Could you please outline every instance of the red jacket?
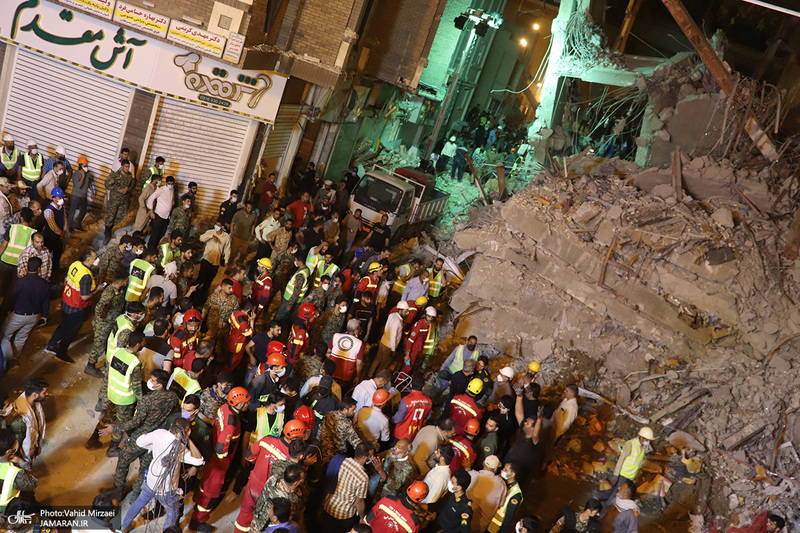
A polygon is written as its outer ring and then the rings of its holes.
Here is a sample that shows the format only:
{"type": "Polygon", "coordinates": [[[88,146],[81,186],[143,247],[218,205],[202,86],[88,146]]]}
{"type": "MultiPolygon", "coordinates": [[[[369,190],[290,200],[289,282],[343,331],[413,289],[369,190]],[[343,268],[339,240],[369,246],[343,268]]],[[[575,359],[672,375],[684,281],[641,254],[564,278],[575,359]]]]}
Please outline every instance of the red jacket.
{"type": "Polygon", "coordinates": [[[272,279],[269,271],[266,271],[258,277],[252,286],[251,299],[255,305],[265,305],[269,299],[272,287],[272,279]]]}
{"type": "Polygon", "coordinates": [[[404,504],[401,498],[396,499],[388,497],[384,497],[376,503],[374,507],[369,511],[363,522],[371,526],[373,533],[418,533],[420,529],[420,519],[416,514],[414,509],[411,509],[404,504]],[[398,520],[402,520],[403,524],[399,524],[398,520]]]}
{"type": "Polygon", "coordinates": [[[361,297],[364,292],[371,292],[373,297],[373,303],[376,299],[378,290],[378,278],[373,274],[369,274],[361,279],[358,284],[355,291],[353,301],[355,303],[360,301],[361,297]]]}
{"type": "Polygon", "coordinates": [[[299,360],[308,350],[310,339],[308,331],[308,326],[304,321],[298,320],[292,325],[289,336],[289,340],[286,361],[295,366],[299,360]]]}
{"type": "Polygon", "coordinates": [[[178,367],[183,368],[184,360],[188,353],[196,350],[197,346],[197,336],[189,334],[188,330],[183,326],[179,326],[169,339],[169,343],[173,349],[173,368],[178,367]]]}
{"type": "Polygon", "coordinates": [[[235,310],[231,315],[229,321],[231,327],[227,342],[227,349],[233,352],[237,352],[243,349],[249,337],[253,336],[253,331],[251,326],[250,319],[245,311],[235,310]]]}
{"type": "Polygon", "coordinates": [[[451,439],[450,443],[454,452],[454,460],[449,464],[451,473],[455,473],[461,467],[467,468],[473,464],[476,456],[471,442],[463,436],[459,435],[451,439]]]}
{"type": "Polygon", "coordinates": [[[214,446],[214,451],[218,459],[223,460],[232,460],[238,441],[241,435],[241,422],[237,413],[231,408],[229,404],[225,403],[218,410],[212,426],[212,442],[214,446]]]}
{"type": "Polygon", "coordinates": [[[394,431],[394,437],[398,439],[406,438],[413,441],[417,433],[426,423],[428,417],[432,409],[432,400],[420,391],[413,391],[402,400],[405,404],[406,414],[402,421],[396,424],[394,431]]]}
{"type": "Polygon", "coordinates": [[[473,398],[466,394],[462,394],[454,396],[450,404],[450,417],[455,421],[457,426],[456,431],[457,435],[463,435],[465,427],[468,421],[474,418],[480,422],[482,419],[482,411],[477,405],[473,398]]]}
{"type": "Polygon", "coordinates": [[[272,465],[279,460],[289,460],[289,450],[288,446],[282,439],[273,437],[266,436],[253,444],[246,453],[245,458],[248,462],[256,463],[249,477],[248,486],[254,493],[260,493],[269,477],[272,465]]]}
{"type": "Polygon", "coordinates": [[[406,341],[405,350],[411,360],[415,360],[417,355],[422,352],[425,341],[426,341],[430,325],[424,317],[415,323],[406,341]]]}

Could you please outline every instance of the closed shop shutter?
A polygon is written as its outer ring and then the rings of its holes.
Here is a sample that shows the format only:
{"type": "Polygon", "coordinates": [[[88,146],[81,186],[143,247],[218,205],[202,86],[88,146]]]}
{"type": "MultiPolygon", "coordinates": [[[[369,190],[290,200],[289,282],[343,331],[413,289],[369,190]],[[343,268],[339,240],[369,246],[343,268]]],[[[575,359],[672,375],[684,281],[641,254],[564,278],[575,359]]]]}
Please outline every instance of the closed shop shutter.
{"type": "Polygon", "coordinates": [[[300,111],[302,106],[291,104],[282,104],[279,109],[276,118],[274,126],[269,133],[263,156],[265,158],[276,158],[282,156],[287,146],[291,136],[292,131],[299,118],[300,111]]]}
{"type": "Polygon", "coordinates": [[[55,154],[55,146],[60,145],[65,147],[68,159],[75,169],[77,157],[86,156],[97,187],[94,203],[101,206],[105,195],[104,183],[112,164],[118,157],[119,138],[124,126],[132,88],[43,56],[18,48],[2,129],[15,136],[17,146],[22,149],[29,138],[37,140],[40,153],[46,158],[55,154]]]}
{"type": "Polygon", "coordinates": [[[230,191],[239,184],[240,180],[236,174],[241,162],[246,161],[250,147],[246,143],[251,119],[190,104],[169,98],[161,98],[148,152],[148,161],[153,161],[158,155],[166,159],[164,174],[175,176],[178,183],[177,192],[182,195],[187,191],[187,184],[192,181],[198,182],[198,202],[204,215],[215,214],[219,204],[227,198],[230,191]]]}

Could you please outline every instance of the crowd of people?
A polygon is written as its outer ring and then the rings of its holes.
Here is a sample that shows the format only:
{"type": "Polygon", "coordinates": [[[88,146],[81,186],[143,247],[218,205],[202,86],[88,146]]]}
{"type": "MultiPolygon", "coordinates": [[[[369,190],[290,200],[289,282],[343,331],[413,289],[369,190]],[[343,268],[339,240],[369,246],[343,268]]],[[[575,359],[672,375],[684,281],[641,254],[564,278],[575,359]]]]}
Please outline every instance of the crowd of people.
{"type": "MultiPolygon", "coordinates": [[[[43,350],[66,364],[75,362],[68,349],[90,315],[94,340],[83,371],[97,380],[99,421],[84,445],[116,459],[113,488],[96,496],[95,507],[114,505],[128,495],[131,502],[118,527],[125,532],[164,513],[164,531],[179,529],[187,494],[194,494],[188,530],[213,532],[216,508],[227,494],[242,498],[234,530],[291,533],[324,527],[332,532],[442,531],[448,533],[537,533],[539,518],[521,513],[524,483],[542,475],[557,440],[570,428],[578,413],[578,387],[568,384],[559,406],[542,403],[538,362],[518,374],[511,366],[492,372],[473,335],[456,347],[440,365],[435,358],[450,279],[442,257],[391,262],[394,240],[386,217],[370,222],[347,209],[347,199],[359,176],[352,168],[338,184],[320,180],[312,162],[282,196],[272,172],[244,202],[236,189],[220,205],[212,228],[198,232],[197,183],[189,183],[185,194],[176,196],[176,178],[164,175],[165,160],[159,157],[137,177],[125,149],[106,180],[105,246],[100,251],[87,247],[62,270],[63,235],[82,230],[86,206],[85,190],[94,181],[83,157],[73,172],[63,149],[44,162],[32,140],[23,156],[6,134],[0,181],[0,209],[4,232],[0,253],[0,281],[3,287],[3,371],[17,367],[32,328],[45,326],[50,315],[50,289],[63,275],[59,323],[43,350]],[[115,237],[135,201],[134,226],[115,237]],[[67,182],[72,184],[68,216],[64,214],[67,182]],[[138,461],[138,475],[129,489],[129,470],[138,461]],[[53,158],[54,183],[44,171],[53,158]]],[[[41,454],[47,428],[42,403],[50,397],[47,379],[34,376],[17,399],[0,396],[8,425],[0,431],[0,509],[7,514],[33,497],[36,486],[36,458],[41,454]]],[[[625,447],[610,490],[588,501],[580,511],[566,510],[551,532],[598,531],[600,514],[613,510],[615,533],[636,532],[635,480],[654,432],[644,427],[625,447]]]]}

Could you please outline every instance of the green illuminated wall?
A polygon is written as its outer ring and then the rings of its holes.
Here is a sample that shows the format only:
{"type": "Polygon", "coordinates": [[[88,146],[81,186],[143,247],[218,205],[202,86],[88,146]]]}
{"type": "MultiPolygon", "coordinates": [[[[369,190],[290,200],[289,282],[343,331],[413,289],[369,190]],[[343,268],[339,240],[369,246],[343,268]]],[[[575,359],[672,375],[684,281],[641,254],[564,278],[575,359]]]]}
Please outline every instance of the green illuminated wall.
{"type": "Polygon", "coordinates": [[[420,81],[425,84],[442,89],[436,96],[440,101],[444,98],[445,86],[452,57],[461,33],[454,25],[453,20],[471,6],[471,0],[448,0],[444,11],[428,57],[428,65],[423,71],[420,81]]]}

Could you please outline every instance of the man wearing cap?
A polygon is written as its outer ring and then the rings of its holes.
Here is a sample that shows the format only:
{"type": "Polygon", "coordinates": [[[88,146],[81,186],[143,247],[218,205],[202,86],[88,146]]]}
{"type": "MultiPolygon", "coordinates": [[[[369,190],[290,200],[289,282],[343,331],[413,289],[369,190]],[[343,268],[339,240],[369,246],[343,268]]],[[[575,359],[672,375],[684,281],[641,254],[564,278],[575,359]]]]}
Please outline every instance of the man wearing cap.
{"type": "Polygon", "coordinates": [[[403,363],[401,371],[410,374],[418,357],[423,350],[431,325],[436,319],[437,313],[435,309],[429,306],[425,311],[425,316],[415,323],[405,343],[403,363]]]}
{"type": "Polygon", "coordinates": [[[409,312],[409,304],[405,301],[400,301],[397,305],[397,310],[389,315],[379,345],[376,357],[370,367],[368,375],[372,376],[378,371],[386,369],[390,367],[395,358],[398,347],[402,338],[404,321],[409,312]]]}
{"type": "Polygon", "coordinates": [[[621,453],[617,460],[613,476],[611,479],[613,485],[611,489],[603,491],[596,491],[594,496],[599,500],[607,502],[604,506],[606,509],[610,503],[614,501],[618,490],[623,483],[635,481],[645,458],[646,453],[650,447],[650,441],[654,440],[654,431],[649,427],[641,427],[636,437],[625,442],[621,453]]]}
{"type": "Polygon", "coordinates": [[[491,393],[485,403],[492,405],[497,405],[502,397],[508,395],[513,395],[514,393],[511,383],[515,376],[513,368],[509,366],[500,369],[499,373],[493,384],[491,393]]]}
{"type": "Polygon", "coordinates": [[[82,221],[87,213],[87,194],[93,180],[89,172],[88,159],[85,157],[78,157],[78,168],[72,175],[72,187],[68,217],[68,223],[69,231],[85,231],[82,225],[82,221]],[[77,217],[75,213],[80,213],[77,217]]]}
{"type": "Polygon", "coordinates": [[[105,234],[104,245],[110,241],[113,229],[118,224],[124,220],[128,210],[131,190],[136,182],[131,172],[131,162],[126,159],[121,161],[119,170],[112,172],[108,177],[105,184],[108,194],[107,213],[105,219],[105,234]]]}
{"type": "Polygon", "coordinates": [[[60,269],[60,261],[63,251],[63,239],[66,233],[67,226],[66,221],[65,211],[63,207],[65,195],[62,189],[55,187],[49,192],[52,198],[50,203],[44,210],[45,226],[42,232],[45,244],[53,255],[53,269],[60,269]]]}
{"type": "Polygon", "coordinates": [[[457,149],[456,138],[453,134],[445,144],[441,151],[440,156],[438,160],[436,165],[436,169],[437,173],[440,172],[445,171],[450,160],[455,154],[457,149]]]}
{"type": "MultiPolygon", "coordinates": [[[[45,174],[54,169],[57,162],[62,162],[67,178],[71,177],[73,170],[70,163],[66,158],[66,149],[60,145],[55,148],[55,156],[51,157],[44,161],[42,168],[42,173],[45,174]]],[[[59,182],[58,187],[62,187],[66,185],[67,181],[59,182]]]]}
{"type": "Polygon", "coordinates": [[[489,455],[483,462],[483,468],[479,471],[469,471],[472,480],[466,492],[467,496],[473,503],[472,531],[482,533],[487,529],[492,518],[505,500],[507,489],[506,483],[501,476],[497,475],[497,470],[502,464],[496,455],[489,455]]]}
{"type": "Polygon", "coordinates": [[[32,199],[38,199],[36,185],[42,177],[44,160],[42,155],[38,151],[37,141],[30,139],[27,143],[27,153],[21,154],[18,161],[18,174],[17,179],[23,181],[27,186],[31,187],[30,194],[32,199]]]}
{"type": "Polygon", "coordinates": [[[322,206],[323,200],[328,200],[331,205],[335,200],[336,192],[333,188],[333,182],[330,180],[325,180],[322,187],[316,193],[313,200],[313,204],[316,210],[318,206],[322,206]]]}
{"type": "Polygon", "coordinates": [[[5,177],[9,178],[9,181],[16,181],[18,174],[18,168],[20,156],[20,151],[15,145],[15,138],[10,134],[6,133],[3,137],[3,146],[1,151],[0,149],[0,177],[5,177]]]}
{"type": "Polygon", "coordinates": [[[12,216],[13,208],[8,196],[11,191],[12,185],[6,177],[0,177],[0,223],[12,216]]]}

